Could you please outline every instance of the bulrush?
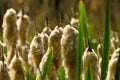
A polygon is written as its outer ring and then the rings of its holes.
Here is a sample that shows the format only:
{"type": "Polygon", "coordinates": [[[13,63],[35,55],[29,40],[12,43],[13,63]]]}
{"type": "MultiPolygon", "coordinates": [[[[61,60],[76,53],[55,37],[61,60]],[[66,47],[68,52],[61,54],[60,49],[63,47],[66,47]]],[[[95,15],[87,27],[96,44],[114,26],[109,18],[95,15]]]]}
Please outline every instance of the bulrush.
{"type": "Polygon", "coordinates": [[[106,80],[115,80],[115,78],[116,66],[119,58],[120,52],[120,48],[117,48],[113,53],[109,62],[107,75],[106,80]]]}
{"type": "Polygon", "coordinates": [[[61,51],[61,47],[60,42],[62,35],[63,31],[62,27],[56,26],[55,28],[51,33],[49,37],[48,44],[49,48],[50,47],[52,46],[54,51],[53,54],[53,62],[57,70],[58,70],[58,67],[59,69],[62,64],[61,51]]]}
{"type": "Polygon", "coordinates": [[[3,54],[2,56],[3,53],[3,46],[0,41],[0,62],[2,59],[3,54]]]}
{"type": "Polygon", "coordinates": [[[79,20],[74,18],[71,18],[70,24],[77,29],[78,29],[78,26],[79,20]]]}
{"type": "Polygon", "coordinates": [[[116,32],[116,34],[114,33],[113,37],[111,39],[111,49],[112,53],[111,51],[112,54],[114,50],[117,49],[119,42],[118,36],[116,32]]]}
{"type": "Polygon", "coordinates": [[[7,64],[3,63],[5,62],[0,61],[0,80],[10,80],[10,77],[8,72],[9,70],[7,66],[7,64]]]}
{"type": "Polygon", "coordinates": [[[16,11],[15,10],[11,8],[12,9],[8,9],[3,18],[3,26],[2,24],[3,30],[3,38],[4,42],[7,47],[7,63],[9,64],[11,60],[13,57],[14,53],[14,49],[12,49],[16,46],[17,36],[17,32],[18,32],[16,24],[16,11]]]}
{"type": "Polygon", "coordinates": [[[52,31],[49,27],[45,27],[45,29],[44,27],[42,33],[45,33],[49,36],[52,31]]]}
{"type": "Polygon", "coordinates": [[[28,59],[29,47],[28,45],[22,45],[24,46],[20,46],[18,47],[17,45],[18,52],[24,61],[28,64],[28,59]]]}
{"type": "Polygon", "coordinates": [[[7,65],[4,58],[3,53],[2,54],[2,60],[0,60],[0,80],[12,80],[10,78],[8,66],[7,65]]]}
{"type": "Polygon", "coordinates": [[[46,61],[49,54],[49,50],[52,45],[54,51],[53,54],[53,58],[51,63],[50,66],[47,77],[48,80],[57,80],[57,71],[60,66],[61,66],[62,62],[61,59],[62,61],[61,56],[61,51],[60,40],[62,35],[62,31],[63,29],[61,27],[57,26],[55,28],[51,33],[48,39],[48,49],[45,55],[44,55],[40,64],[40,69],[43,74],[43,72],[45,64],[45,60],[46,61]],[[52,75],[51,73],[52,71],[52,75]]]}
{"type": "MultiPolygon", "coordinates": [[[[55,66],[53,62],[51,62],[47,76],[46,80],[57,80],[57,71],[55,66]]],[[[41,75],[43,75],[44,70],[45,66],[45,62],[46,62],[50,53],[50,47],[48,47],[48,49],[44,56],[43,57],[40,63],[39,68],[41,72],[41,74],[38,79],[39,80],[41,80],[41,78],[42,80],[41,75]]],[[[53,50],[53,52],[54,52],[54,51],[53,50]]]]}
{"type": "Polygon", "coordinates": [[[36,80],[42,80],[42,75],[39,68],[37,69],[36,80]]]}
{"type": "Polygon", "coordinates": [[[101,77],[101,69],[102,57],[103,46],[102,43],[99,43],[97,47],[97,51],[99,62],[99,77],[101,77]]]}
{"type": "Polygon", "coordinates": [[[16,53],[13,58],[9,66],[10,70],[10,74],[11,80],[26,80],[25,71],[23,66],[23,62],[22,58],[17,54],[19,53],[16,53]]]}
{"type": "MultiPolygon", "coordinates": [[[[8,51],[9,50],[9,46],[14,45],[15,45],[15,44],[17,40],[17,32],[18,32],[16,24],[16,11],[15,10],[11,8],[12,9],[8,9],[3,18],[3,26],[2,24],[3,30],[3,38],[4,42],[7,47],[8,51]]],[[[9,55],[9,54],[8,53],[8,55],[9,55]]]]}
{"type": "Polygon", "coordinates": [[[23,10],[21,9],[17,16],[18,17],[17,21],[18,35],[18,42],[17,46],[19,53],[25,62],[28,63],[28,51],[29,49],[27,41],[29,31],[30,23],[30,18],[26,15],[25,15],[23,10]]]}
{"type": "Polygon", "coordinates": [[[81,79],[85,80],[85,73],[87,69],[88,71],[88,60],[90,63],[90,68],[92,72],[92,80],[100,80],[99,74],[99,70],[98,63],[99,65],[98,61],[98,57],[93,49],[89,46],[89,47],[85,49],[87,50],[85,50],[82,58],[83,64],[83,78],[81,79]]]}
{"type": "Polygon", "coordinates": [[[45,33],[41,33],[41,38],[43,49],[43,53],[45,54],[48,48],[48,40],[49,36],[45,33]]]}
{"type": "Polygon", "coordinates": [[[15,54],[16,47],[14,46],[9,46],[9,50],[7,52],[7,56],[6,61],[8,65],[12,62],[11,61],[15,54]]]}
{"type": "Polygon", "coordinates": [[[43,47],[41,39],[42,38],[41,35],[42,34],[36,33],[30,45],[30,50],[29,51],[28,58],[29,62],[28,60],[30,66],[30,70],[31,70],[33,74],[36,74],[36,71],[39,66],[39,64],[42,58],[44,53],[43,52],[43,47]]]}
{"type": "Polygon", "coordinates": [[[19,46],[26,45],[27,44],[27,40],[29,31],[30,23],[30,18],[26,15],[25,15],[23,10],[20,10],[20,11],[17,16],[18,17],[17,21],[16,25],[17,23],[18,33],[18,44],[19,46]]]}
{"type": "Polygon", "coordinates": [[[48,19],[49,18],[46,18],[45,27],[44,29],[43,27],[42,33],[45,33],[49,36],[52,31],[49,26],[48,19]]]}
{"type": "Polygon", "coordinates": [[[63,30],[63,34],[61,40],[61,47],[62,55],[63,65],[65,69],[66,77],[67,78],[71,80],[76,80],[77,78],[77,70],[76,72],[77,68],[77,64],[76,59],[77,61],[76,57],[77,59],[77,47],[76,43],[77,43],[78,30],[77,30],[73,27],[69,25],[66,25],[64,29],[63,30]]]}

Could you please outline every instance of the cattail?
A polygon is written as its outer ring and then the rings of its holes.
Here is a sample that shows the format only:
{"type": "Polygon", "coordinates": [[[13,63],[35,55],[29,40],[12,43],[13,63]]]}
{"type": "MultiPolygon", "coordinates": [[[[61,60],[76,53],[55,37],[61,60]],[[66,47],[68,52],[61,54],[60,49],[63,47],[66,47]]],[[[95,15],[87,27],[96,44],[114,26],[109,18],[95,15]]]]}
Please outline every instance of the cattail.
{"type": "Polygon", "coordinates": [[[77,78],[76,79],[77,73],[77,72],[76,69],[77,71],[76,65],[77,67],[76,63],[77,65],[76,59],[77,61],[76,57],[77,59],[77,53],[76,55],[77,51],[77,47],[76,43],[77,43],[78,30],[77,30],[73,27],[69,25],[66,25],[64,29],[63,30],[63,34],[61,40],[61,47],[62,55],[63,65],[65,69],[66,77],[67,78],[72,80],[76,80],[77,78]]]}
{"type": "Polygon", "coordinates": [[[91,65],[90,68],[92,72],[92,80],[100,80],[99,73],[98,61],[98,57],[93,49],[92,50],[90,46],[87,48],[86,49],[84,53],[82,58],[83,64],[83,80],[85,79],[85,73],[88,67],[87,63],[89,59],[91,65]]]}
{"type": "Polygon", "coordinates": [[[74,18],[71,18],[70,24],[77,29],[78,29],[78,24],[79,20],[74,18]]]}
{"type": "Polygon", "coordinates": [[[39,68],[37,69],[36,80],[42,80],[42,75],[40,69],[39,68]]]}
{"type": "Polygon", "coordinates": [[[4,42],[7,47],[8,50],[10,45],[15,45],[15,44],[17,40],[17,32],[18,32],[16,24],[16,11],[15,10],[11,8],[12,9],[8,9],[3,18],[3,26],[2,24],[3,30],[3,38],[4,42]]]}
{"type": "Polygon", "coordinates": [[[21,9],[17,16],[18,17],[17,21],[18,35],[18,42],[17,47],[20,55],[27,64],[28,62],[28,51],[29,49],[27,41],[29,30],[30,24],[30,20],[28,16],[24,14],[24,11],[22,10],[21,9]]]}
{"type": "Polygon", "coordinates": [[[48,19],[47,17],[46,19],[45,26],[47,26],[43,29],[42,33],[45,33],[49,36],[52,31],[49,26],[48,19]]]}
{"type": "Polygon", "coordinates": [[[7,52],[7,56],[6,60],[7,64],[10,64],[11,61],[14,56],[16,48],[15,46],[9,46],[9,48],[7,52]]]}
{"type": "Polygon", "coordinates": [[[14,57],[11,62],[9,66],[10,70],[10,74],[11,80],[26,80],[24,67],[23,66],[23,61],[21,57],[16,53],[14,56],[14,57]]]}
{"type": "Polygon", "coordinates": [[[31,71],[34,73],[32,74],[36,73],[37,68],[39,67],[39,64],[42,58],[44,53],[43,52],[43,47],[41,39],[41,34],[37,33],[34,37],[30,45],[30,48],[28,56],[28,60],[30,67],[31,65],[31,71]],[[35,72],[33,72],[34,70],[35,72]]]}
{"type": "Polygon", "coordinates": [[[3,50],[3,46],[0,41],[0,62],[2,59],[3,50]]]}
{"type": "Polygon", "coordinates": [[[109,62],[108,68],[108,72],[107,75],[106,80],[115,80],[115,78],[116,66],[119,58],[120,52],[120,48],[117,48],[113,53],[109,62]]]}
{"type": "Polygon", "coordinates": [[[3,52],[2,51],[1,57],[2,59],[0,61],[0,80],[10,80],[9,70],[4,58],[3,52]]]}
{"type": "Polygon", "coordinates": [[[28,45],[23,45],[25,46],[21,46],[17,47],[18,51],[18,52],[24,61],[28,64],[28,57],[29,49],[28,45]]]}
{"type": "Polygon", "coordinates": [[[53,55],[54,55],[53,58],[53,62],[57,70],[58,70],[58,67],[59,69],[62,64],[61,51],[60,39],[61,39],[63,31],[62,27],[57,26],[56,28],[55,26],[55,28],[51,33],[49,37],[48,44],[50,48],[52,46],[54,50],[53,55]]]}
{"type": "Polygon", "coordinates": [[[7,64],[2,61],[0,61],[0,80],[11,80],[10,77],[8,70],[9,71],[7,64]]]}
{"type": "Polygon", "coordinates": [[[18,30],[18,44],[19,46],[26,45],[27,44],[27,40],[29,31],[30,24],[30,20],[28,16],[23,14],[23,10],[21,10],[18,14],[17,24],[16,22],[18,30]]]}
{"type": "MultiPolygon", "coordinates": [[[[45,80],[57,80],[57,71],[55,66],[53,62],[51,62],[47,76],[47,79],[45,80]]],[[[47,59],[49,54],[50,48],[48,48],[47,52],[46,52],[41,61],[39,66],[40,68],[41,73],[42,75],[45,67],[45,63],[47,59]]],[[[41,78],[40,76],[39,80],[41,78]]]]}
{"type": "Polygon", "coordinates": [[[101,69],[102,57],[103,46],[101,42],[99,45],[98,43],[97,50],[99,62],[99,78],[101,75],[101,69]]]}
{"type": "Polygon", "coordinates": [[[3,50],[4,46],[4,45],[0,40],[0,61],[4,60],[2,59],[6,60],[6,56],[4,52],[4,48],[3,50]]]}
{"type": "Polygon", "coordinates": [[[18,42],[17,47],[20,55],[27,64],[28,62],[28,52],[29,48],[27,43],[28,33],[29,33],[30,21],[29,17],[26,15],[25,15],[23,10],[20,10],[20,11],[17,16],[18,17],[17,21],[18,35],[18,42]]]}
{"type": "Polygon", "coordinates": [[[52,60],[52,64],[51,62],[50,66],[47,77],[48,80],[57,80],[57,74],[56,76],[58,68],[60,67],[62,63],[60,62],[62,62],[61,59],[62,61],[61,56],[61,50],[60,41],[62,34],[62,28],[57,26],[56,28],[55,26],[55,28],[51,33],[48,40],[48,49],[45,55],[44,55],[40,64],[40,69],[42,73],[43,73],[45,61],[47,59],[50,47],[52,46],[54,50],[53,55],[54,55],[52,60]],[[52,71],[52,75],[51,73],[52,71]]]}
{"type": "Polygon", "coordinates": [[[117,49],[119,42],[119,40],[117,34],[114,34],[112,38],[111,39],[111,48],[112,54],[114,50],[117,49]]]}
{"type": "Polygon", "coordinates": [[[46,33],[47,35],[51,35],[49,34],[53,31],[48,27],[45,27],[42,32],[42,33],[46,33]]]}
{"type": "Polygon", "coordinates": [[[8,9],[3,18],[3,26],[2,24],[3,30],[3,38],[4,42],[7,47],[7,63],[11,63],[10,62],[14,54],[13,48],[16,46],[17,36],[17,32],[18,32],[16,24],[16,11],[15,10],[11,8],[12,9],[8,9]]]}
{"type": "Polygon", "coordinates": [[[48,48],[48,40],[49,36],[45,33],[41,33],[41,38],[43,49],[43,53],[45,54],[48,48]]]}

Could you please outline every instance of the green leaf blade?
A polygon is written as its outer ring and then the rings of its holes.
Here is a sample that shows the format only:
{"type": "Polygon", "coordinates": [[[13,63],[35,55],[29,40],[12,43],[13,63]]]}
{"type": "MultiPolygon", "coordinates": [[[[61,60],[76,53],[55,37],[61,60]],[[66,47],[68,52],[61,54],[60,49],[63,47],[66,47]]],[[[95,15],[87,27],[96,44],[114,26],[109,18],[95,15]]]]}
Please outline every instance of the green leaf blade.
{"type": "Polygon", "coordinates": [[[104,37],[103,50],[102,57],[102,61],[101,70],[102,68],[101,73],[101,80],[105,80],[107,74],[108,66],[109,57],[110,43],[110,12],[109,8],[110,4],[109,6],[109,0],[106,0],[106,5],[105,18],[105,26],[104,31],[105,29],[104,33],[104,37]]]}
{"type": "Polygon", "coordinates": [[[58,71],[58,80],[65,80],[65,71],[63,67],[61,67],[58,71]]]}
{"type": "Polygon", "coordinates": [[[48,57],[45,63],[44,69],[42,77],[42,80],[46,80],[46,77],[51,63],[53,55],[53,48],[50,48],[50,50],[48,54],[48,57]]]}
{"type": "Polygon", "coordinates": [[[78,78],[76,79],[80,80],[80,76],[82,71],[82,57],[84,46],[84,38],[88,36],[86,36],[87,28],[87,22],[85,8],[84,4],[81,0],[80,2],[79,7],[80,18],[79,16],[79,25],[78,29],[79,33],[78,38],[78,48],[77,52],[78,50],[77,55],[77,76],[78,78]]]}

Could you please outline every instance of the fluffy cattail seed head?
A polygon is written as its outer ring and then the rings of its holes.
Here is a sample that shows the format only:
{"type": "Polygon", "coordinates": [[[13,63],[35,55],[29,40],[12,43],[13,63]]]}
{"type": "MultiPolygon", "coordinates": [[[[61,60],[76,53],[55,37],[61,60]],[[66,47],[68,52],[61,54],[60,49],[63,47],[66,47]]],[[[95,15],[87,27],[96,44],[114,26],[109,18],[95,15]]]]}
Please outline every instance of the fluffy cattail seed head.
{"type": "Polygon", "coordinates": [[[74,18],[71,18],[70,24],[77,29],[78,28],[78,24],[79,20],[74,18]]]}
{"type": "Polygon", "coordinates": [[[15,54],[16,47],[14,46],[9,46],[9,49],[7,51],[7,56],[6,60],[7,64],[11,64],[10,63],[13,58],[15,54]]]}
{"type": "Polygon", "coordinates": [[[101,42],[99,45],[98,43],[97,50],[99,62],[99,77],[101,74],[101,69],[102,57],[103,46],[101,42]]]}
{"type": "Polygon", "coordinates": [[[87,61],[89,60],[91,65],[90,67],[93,73],[91,74],[93,74],[92,79],[95,80],[100,80],[99,73],[98,59],[98,57],[93,49],[89,46],[88,49],[87,47],[84,53],[82,58],[83,64],[83,80],[85,79],[85,73],[88,67],[87,61]]]}
{"type": "Polygon", "coordinates": [[[77,30],[73,27],[69,25],[66,25],[64,29],[63,30],[63,34],[61,40],[61,49],[62,53],[63,65],[65,69],[66,77],[67,78],[72,80],[76,80],[76,74],[77,76],[76,71],[76,67],[77,61],[76,63],[77,58],[76,60],[77,55],[76,57],[77,53],[76,55],[77,51],[77,47],[76,49],[77,45],[76,46],[77,42],[78,30],[77,30]]]}
{"type": "Polygon", "coordinates": [[[23,61],[21,57],[20,57],[18,53],[16,53],[13,58],[9,66],[10,70],[10,74],[11,80],[26,80],[24,67],[23,66],[23,61]]]}
{"type": "Polygon", "coordinates": [[[2,24],[3,30],[3,39],[5,43],[5,44],[8,48],[9,45],[15,45],[15,44],[17,40],[17,32],[16,19],[16,11],[15,10],[11,8],[12,9],[8,9],[3,18],[3,26],[2,24]]]}
{"type": "Polygon", "coordinates": [[[116,35],[112,37],[111,40],[111,48],[113,51],[117,48],[119,43],[119,39],[118,39],[117,35],[116,35]]]}
{"type": "MultiPolygon", "coordinates": [[[[53,62],[51,62],[47,76],[47,79],[45,80],[57,80],[57,71],[55,66],[53,62]]],[[[41,73],[42,75],[44,70],[45,66],[45,63],[48,57],[49,53],[50,54],[49,50],[50,52],[50,48],[48,48],[48,49],[44,56],[43,56],[39,66],[41,73]]]]}
{"type": "Polygon", "coordinates": [[[30,67],[30,69],[33,73],[34,74],[36,74],[36,71],[42,58],[44,53],[43,52],[43,47],[41,39],[42,39],[41,34],[37,33],[34,37],[30,45],[30,48],[28,56],[28,60],[30,67]],[[33,72],[33,71],[34,71],[35,72],[33,72]]]}
{"type": "Polygon", "coordinates": [[[0,62],[2,60],[3,54],[3,46],[0,41],[0,62]]]}
{"type": "Polygon", "coordinates": [[[51,35],[49,34],[53,31],[48,27],[45,27],[42,32],[42,33],[46,33],[47,35],[51,35]]]}
{"type": "Polygon", "coordinates": [[[48,46],[51,47],[52,46],[54,50],[53,55],[53,62],[57,70],[58,70],[59,66],[60,67],[62,63],[61,59],[62,61],[61,56],[61,51],[60,40],[62,36],[63,31],[62,27],[60,27],[56,26],[55,28],[51,33],[48,40],[48,46]]]}
{"type": "Polygon", "coordinates": [[[18,16],[17,22],[18,34],[18,45],[25,45],[27,42],[28,35],[29,31],[30,23],[30,18],[26,15],[24,15],[22,10],[18,13],[17,17],[18,16]]]}
{"type": "Polygon", "coordinates": [[[120,48],[117,48],[113,53],[109,62],[108,69],[108,73],[106,79],[107,80],[115,80],[115,78],[116,66],[119,58],[120,52],[120,48]]]}
{"type": "Polygon", "coordinates": [[[41,39],[43,47],[43,53],[45,54],[48,48],[48,40],[49,36],[45,33],[41,33],[41,37],[43,37],[41,39]]]}
{"type": "Polygon", "coordinates": [[[7,64],[3,61],[0,61],[0,80],[12,80],[10,79],[9,70],[7,64]]]}

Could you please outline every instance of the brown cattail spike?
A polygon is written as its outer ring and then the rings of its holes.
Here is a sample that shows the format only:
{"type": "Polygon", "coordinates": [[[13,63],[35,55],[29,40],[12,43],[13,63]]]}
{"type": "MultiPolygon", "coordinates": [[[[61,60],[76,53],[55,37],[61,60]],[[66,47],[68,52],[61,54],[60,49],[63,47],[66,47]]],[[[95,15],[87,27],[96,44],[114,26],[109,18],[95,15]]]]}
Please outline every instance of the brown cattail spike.
{"type": "MultiPolygon", "coordinates": [[[[57,80],[57,73],[56,68],[53,62],[51,62],[47,76],[46,80],[57,80]]],[[[42,75],[45,67],[45,63],[48,57],[50,49],[50,46],[47,51],[44,56],[43,56],[39,66],[41,73],[42,75]]],[[[40,76],[38,80],[41,80],[41,78],[40,76]]]]}
{"type": "Polygon", "coordinates": [[[9,69],[6,63],[2,61],[0,61],[0,80],[11,80],[10,77],[9,73],[9,69]]]}
{"type": "Polygon", "coordinates": [[[116,67],[117,65],[120,53],[120,48],[117,48],[113,53],[109,62],[108,69],[108,73],[106,79],[107,80],[115,80],[116,67]]]}
{"type": "Polygon", "coordinates": [[[43,50],[42,38],[42,34],[36,33],[30,45],[30,48],[28,56],[28,60],[30,68],[30,71],[34,74],[36,74],[36,71],[39,66],[39,62],[40,63],[43,56],[44,55],[43,50]]]}
{"type": "Polygon", "coordinates": [[[83,62],[83,69],[82,80],[85,80],[85,74],[88,67],[88,65],[87,61],[90,61],[90,65],[91,63],[90,68],[92,72],[92,80],[100,80],[99,71],[98,58],[98,57],[93,49],[89,46],[89,47],[85,49],[87,50],[85,50],[82,58],[83,62]]]}
{"type": "Polygon", "coordinates": [[[77,73],[76,75],[77,71],[75,70],[77,70],[76,66],[77,66],[76,62],[77,58],[76,60],[77,56],[77,53],[76,55],[77,51],[76,46],[77,46],[77,42],[78,30],[77,30],[73,27],[70,25],[66,25],[64,29],[63,30],[63,34],[61,40],[61,49],[62,57],[63,65],[65,69],[66,78],[72,80],[77,80],[77,75],[76,77],[77,73]]]}

